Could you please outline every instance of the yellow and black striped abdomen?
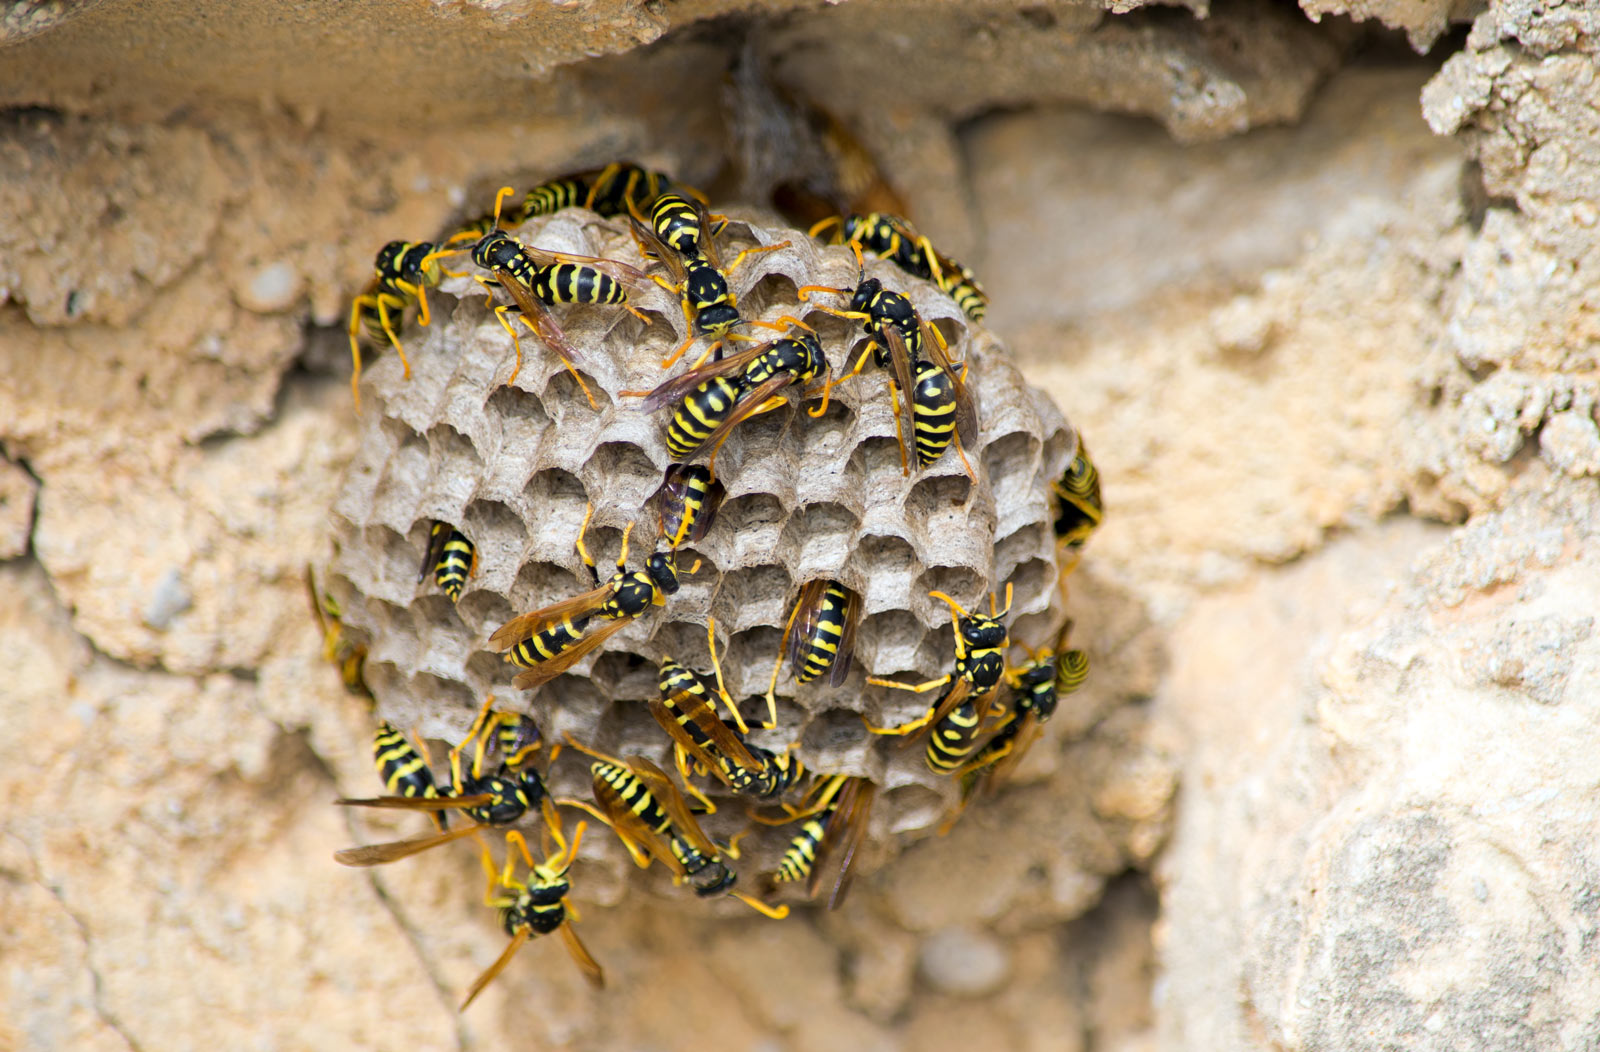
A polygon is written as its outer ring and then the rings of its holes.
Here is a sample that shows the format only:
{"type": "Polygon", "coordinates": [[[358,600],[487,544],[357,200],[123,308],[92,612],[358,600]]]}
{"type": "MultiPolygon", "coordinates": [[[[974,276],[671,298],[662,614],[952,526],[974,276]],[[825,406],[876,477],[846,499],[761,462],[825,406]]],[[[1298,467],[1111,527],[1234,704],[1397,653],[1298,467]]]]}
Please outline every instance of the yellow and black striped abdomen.
{"type": "Polygon", "coordinates": [[[578,177],[568,177],[547,182],[535,187],[525,195],[520,213],[512,218],[510,225],[514,226],[532,217],[549,215],[566,208],[581,205],[589,193],[589,186],[586,180],[578,177]]]}
{"type": "Polygon", "coordinates": [[[781,859],[773,879],[778,882],[799,882],[807,879],[815,866],[818,849],[825,834],[826,822],[833,811],[831,807],[825,811],[805,820],[801,827],[801,832],[794,837],[781,859]]]}
{"type": "Polygon", "coordinates": [[[803,642],[800,665],[794,676],[801,683],[809,682],[830,671],[841,656],[839,652],[846,627],[846,619],[849,613],[850,595],[839,583],[830,581],[821,600],[813,633],[803,642]]]}
{"type": "Polygon", "coordinates": [[[700,243],[705,235],[700,222],[698,212],[688,200],[676,194],[669,194],[659,197],[651,211],[651,221],[655,234],[662,242],[687,259],[698,259],[704,254],[700,243]]]}
{"type": "Polygon", "coordinates": [[[952,774],[961,767],[976,746],[982,721],[979,705],[984,702],[981,695],[969,694],[967,698],[933,727],[925,754],[927,768],[937,774],[952,774]]]}
{"type": "Polygon", "coordinates": [[[581,640],[589,618],[574,619],[569,617],[540,631],[531,637],[518,643],[507,652],[506,660],[521,668],[531,668],[564,652],[581,640]]]}
{"type": "MultiPolygon", "coordinates": [[[[412,798],[434,799],[441,795],[425,759],[403,734],[385,721],[379,725],[374,736],[373,748],[375,765],[385,788],[390,795],[412,798]]],[[[444,812],[436,812],[433,817],[440,829],[446,828],[447,820],[444,812]]]]}
{"type": "Polygon", "coordinates": [[[604,783],[618,800],[652,831],[664,836],[670,835],[672,827],[668,815],[640,780],[626,768],[606,761],[595,761],[591,766],[591,772],[597,783],[604,783]]]}
{"type": "Polygon", "coordinates": [[[1059,509],[1058,517],[1053,525],[1055,534],[1062,543],[1075,546],[1082,545],[1103,520],[1104,511],[1097,468],[1082,445],[1062,476],[1052,487],[1059,509]]]}
{"type": "Polygon", "coordinates": [[[1056,664],[1055,690],[1062,694],[1071,693],[1079,689],[1087,677],[1089,669],[1089,660],[1086,652],[1080,649],[1069,649],[1060,655],[1056,664]]]}
{"type": "Polygon", "coordinates": [[[949,375],[930,361],[918,361],[912,394],[915,445],[919,464],[925,466],[939,459],[950,446],[956,431],[957,402],[954,383],[949,375]]]}
{"type": "Polygon", "coordinates": [[[745,388],[739,379],[719,376],[710,379],[701,384],[685,398],[673,415],[667,426],[667,449],[673,457],[681,459],[693,454],[728,417],[745,388]]]}
{"type": "Polygon", "coordinates": [[[458,602],[474,566],[475,550],[471,542],[464,534],[445,523],[436,522],[431,529],[435,537],[448,530],[448,535],[444,538],[439,557],[434,567],[434,576],[437,584],[453,602],[458,602]]]}
{"type": "Polygon", "coordinates": [[[624,303],[627,298],[626,292],[619,282],[596,268],[573,263],[558,263],[538,269],[530,286],[536,298],[546,303],[624,303]]]}
{"type": "Polygon", "coordinates": [[[973,321],[981,321],[986,313],[988,298],[986,293],[977,282],[975,276],[968,267],[946,260],[946,264],[952,269],[941,271],[940,287],[950,296],[961,310],[973,321]]]}

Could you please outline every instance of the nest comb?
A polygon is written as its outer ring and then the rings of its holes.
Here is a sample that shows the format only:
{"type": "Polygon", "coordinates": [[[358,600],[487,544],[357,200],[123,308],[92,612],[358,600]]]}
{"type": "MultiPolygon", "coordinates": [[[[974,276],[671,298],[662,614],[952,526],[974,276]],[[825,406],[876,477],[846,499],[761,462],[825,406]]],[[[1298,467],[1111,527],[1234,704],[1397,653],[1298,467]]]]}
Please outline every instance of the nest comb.
{"type": "MultiPolygon", "coordinates": [[[[366,373],[361,443],[332,512],[336,556],[326,576],[350,632],[370,643],[366,672],[380,718],[438,740],[458,741],[486,693],[502,708],[532,713],[550,739],[566,735],[618,756],[636,752],[664,762],[671,745],[640,702],[656,693],[656,668],[663,655],[709,672],[705,623],[714,616],[727,688],[735,699],[765,692],[791,605],[805,581],[833,577],[863,600],[853,669],[843,685],[795,684],[786,668],[779,682],[778,726],[751,739],[776,750],[795,740],[808,769],[870,776],[880,787],[871,827],[881,857],[890,837],[935,828],[957,787],[925,770],[921,748],[866,734],[860,716],[891,724],[915,716],[933,697],[867,686],[866,675],[936,679],[954,664],[949,610],[927,593],[941,589],[973,611],[1013,585],[1012,640],[1039,647],[1060,616],[1049,490],[1076,450],[1077,438],[1048,397],[1027,385],[997,340],[931,285],[869,256],[867,273],[904,294],[969,365],[967,382],[980,410],[981,437],[965,451],[979,478],[973,485],[953,449],[928,468],[903,475],[886,371],[872,367],[835,389],[826,414],[813,419],[794,405],[741,423],[717,455],[716,469],[728,495],[708,536],[680,550],[680,568],[703,562],[677,595],[623,629],[571,671],[528,693],[511,687],[517,669],[486,647],[487,636],[508,619],[592,587],[573,546],[589,501],[595,508],[586,541],[604,580],[616,559],[624,526],[635,521],[630,568],[641,568],[657,531],[655,512],[644,506],[672,459],[665,449],[666,409],[649,415],[624,390],[648,389],[669,378],[658,364],[689,334],[676,297],[653,287],[631,297],[649,325],[611,305],[559,305],[551,309],[582,359],[579,367],[601,408],[594,411],[560,359],[529,333],[522,340],[524,363],[512,386],[512,343],[470,278],[451,278],[432,293],[433,323],[405,334],[414,376],[405,381],[396,355],[385,355],[366,373]],[[457,525],[475,543],[479,565],[457,605],[417,573],[434,519],[457,525]]],[[[747,259],[729,281],[746,320],[797,316],[816,329],[835,377],[851,367],[867,341],[859,323],[830,316],[815,305],[846,306],[847,296],[796,297],[801,285],[854,286],[858,264],[847,247],[819,247],[801,232],[735,220],[719,238],[726,259],[740,246],[791,244],[747,259]]],[[[541,249],[608,258],[653,271],[622,224],[571,208],[511,232],[541,249]]],[[[622,852],[609,838],[594,837],[584,855],[612,862],[584,875],[586,898],[620,895],[622,852]]],[[[770,869],[793,830],[761,832],[740,870],[770,869]]],[[[587,798],[587,771],[576,753],[550,773],[553,792],[587,798]]]]}

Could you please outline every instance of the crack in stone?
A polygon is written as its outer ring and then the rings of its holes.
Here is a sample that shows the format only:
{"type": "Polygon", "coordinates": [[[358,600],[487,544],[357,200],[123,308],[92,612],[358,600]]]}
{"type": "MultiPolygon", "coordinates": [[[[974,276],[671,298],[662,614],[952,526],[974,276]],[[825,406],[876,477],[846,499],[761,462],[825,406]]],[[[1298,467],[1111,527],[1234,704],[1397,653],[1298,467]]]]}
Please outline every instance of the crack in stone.
{"type": "Polygon", "coordinates": [[[76,927],[83,942],[85,954],[85,964],[91,980],[91,1004],[97,1017],[120,1036],[132,1052],[143,1052],[143,1046],[104,1002],[104,984],[99,970],[94,963],[93,942],[88,925],[69,905],[60,888],[45,879],[41,866],[30,845],[14,834],[8,834],[11,840],[22,848],[33,870],[30,878],[33,883],[47,891],[76,927]]]}

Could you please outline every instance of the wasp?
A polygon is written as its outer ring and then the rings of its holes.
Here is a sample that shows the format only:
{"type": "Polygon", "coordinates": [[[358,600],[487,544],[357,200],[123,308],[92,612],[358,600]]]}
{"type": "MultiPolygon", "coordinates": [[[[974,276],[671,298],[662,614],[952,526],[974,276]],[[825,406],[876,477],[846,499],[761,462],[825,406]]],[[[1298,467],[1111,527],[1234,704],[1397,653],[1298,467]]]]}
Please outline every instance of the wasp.
{"type": "MultiPolygon", "coordinates": [[[[728,284],[728,277],[750,256],[789,247],[789,241],[742,250],[727,267],[723,265],[715,246],[711,218],[701,202],[682,195],[667,193],[656,199],[648,226],[635,215],[629,219],[642,254],[657,260],[667,269],[670,280],[656,276],[654,280],[678,299],[690,332],[686,341],[661,363],[665,369],[678,361],[699,336],[708,336],[716,348],[741,321],[736,298],[728,284]]],[[[752,323],[771,327],[774,323],[752,323]]]]}
{"type": "Polygon", "coordinates": [[[591,768],[593,794],[597,810],[580,801],[574,801],[611,827],[639,868],[648,868],[652,860],[659,860],[673,871],[675,884],[688,882],[700,898],[728,894],[775,920],[787,917],[788,907],[774,907],[734,889],[737,876],[722,857],[737,858],[736,847],[719,848],[701,829],[680,792],[665,772],[642,756],[630,756],[625,762],[582,746],[569,738],[570,745],[595,758],[591,768]]]}
{"type": "MultiPolygon", "coordinates": [[[[520,339],[506,315],[519,312],[525,324],[559,356],[594,408],[597,404],[575,367],[582,359],[547,309],[547,304],[562,303],[611,304],[621,306],[643,320],[644,316],[628,302],[627,285],[642,286],[647,280],[642,272],[615,261],[544,251],[521,244],[499,227],[500,207],[512,190],[503,186],[497,194],[493,226],[479,237],[470,250],[473,263],[494,276],[475,279],[487,289],[503,288],[513,302],[495,305],[491,291],[486,303],[513,340],[517,360],[507,384],[513,383],[520,372],[522,357],[520,339]]],[[[438,256],[460,253],[461,248],[443,247],[434,252],[438,256]]],[[[455,236],[454,240],[473,233],[471,229],[455,236]]]]}
{"type": "MultiPolygon", "coordinates": [[[[995,732],[955,773],[961,783],[961,799],[956,809],[940,827],[941,836],[948,831],[980,788],[993,789],[1003,784],[1042,734],[1042,727],[1055,713],[1060,696],[1076,691],[1087,677],[1089,664],[1087,655],[1082,649],[1066,649],[1057,654],[1048,648],[1031,655],[1030,660],[1020,667],[1007,670],[1006,679],[1015,694],[995,732]]],[[[1060,636],[1064,642],[1071,629],[1070,621],[1060,636]]]]}
{"type": "Polygon", "coordinates": [[[1008,646],[1008,633],[1001,620],[1012,606],[1012,588],[1008,582],[1005,607],[996,611],[994,594],[990,595],[991,615],[970,614],[952,598],[937,590],[929,595],[950,605],[956,652],[954,672],[916,686],[870,677],[867,683],[920,693],[944,687],[950,688],[920,717],[896,727],[878,727],[867,722],[868,731],[878,735],[911,735],[932,724],[934,728],[924,759],[929,769],[942,774],[953,774],[973,751],[983,731],[994,715],[992,697],[1006,670],[1005,653],[1008,646]]]}
{"type": "MultiPolygon", "coordinates": [[[[714,471],[716,452],[740,422],[786,404],[782,391],[827,376],[828,362],[814,333],[807,332],[797,337],[783,337],[692,369],[645,394],[643,408],[648,412],[679,402],[667,426],[667,450],[681,461],[708,445],[711,449],[707,471],[714,471]]],[[[815,418],[827,410],[826,385],[822,404],[807,413],[815,418]]]]}
{"type": "MultiPolygon", "coordinates": [[[[513,680],[517,689],[528,689],[554,678],[609,639],[611,635],[655,606],[665,605],[665,597],[678,593],[680,585],[674,550],[652,553],[643,571],[629,571],[626,566],[632,522],[624,531],[615,575],[601,584],[595,563],[583,541],[593,510],[589,504],[576,543],[578,553],[596,587],[573,598],[518,616],[495,631],[489,641],[492,648],[506,653],[506,660],[524,670],[513,680]]],[[[700,565],[698,560],[688,573],[694,573],[700,565]]]]}
{"type": "Polygon", "coordinates": [[[448,273],[436,262],[442,246],[436,243],[395,240],[384,245],[375,256],[373,279],[366,289],[352,301],[348,330],[353,364],[352,389],[358,413],[360,408],[359,383],[362,367],[358,336],[364,328],[371,339],[386,338],[400,356],[406,380],[410,378],[410,367],[398,335],[403,330],[403,312],[414,303],[419,306],[419,323],[427,326],[431,319],[425,290],[437,286],[448,273]]]}
{"type": "MultiPolygon", "coordinates": [[[[829,384],[841,383],[861,373],[870,357],[877,367],[892,370],[889,381],[891,402],[901,402],[907,417],[915,417],[911,401],[914,364],[922,359],[925,336],[943,341],[937,330],[926,328],[910,302],[903,294],[884,288],[878,279],[866,277],[862,268],[855,288],[837,288],[830,286],[803,286],[797,296],[807,303],[812,293],[821,291],[851,296],[847,309],[818,305],[818,309],[838,317],[860,321],[870,340],[851,370],[829,384]],[[897,333],[898,341],[885,336],[889,332],[897,333]]],[[[908,469],[900,413],[898,408],[895,415],[896,436],[901,456],[903,472],[908,469]]]]}
{"type": "Polygon", "coordinates": [[[926,237],[920,234],[903,218],[888,213],[873,212],[826,218],[814,225],[808,232],[826,243],[856,245],[894,264],[910,275],[932,281],[942,291],[949,295],[971,320],[980,322],[985,315],[989,299],[970,269],[937,251],[926,237]]]}
{"type": "Polygon", "coordinates": [[[466,580],[476,571],[477,555],[472,542],[459,530],[444,521],[435,521],[430,528],[430,539],[417,579],[420,584],[431,569],[437,584],[453,602],[459,602],[466,580]]]}
{"type": "Polygon", "coordinates": [[[394,795],[363,799],[341,798],[335,802],[342,805],[423,811],[442,816],[441,812],[459,808],[476,824],[450,830],[439,820],[439,830],[396,841],[342,850],[335,854],[336,861],[349,866],[365,867],[396,861],[478,832],[478,826],[501,826],[513,824],[531,810],[540,810],[548,826],[556,819],[554,808],[540,773],[528,766],[515,771],[504,765],[494,772],[485,772],[485,751],[497,720],[492,719],[492,694],[476,717],[466,736],[450,751],[451,782],[441,790],[435,785],[425,757],[414,751],[392,727],[381,725],[375,743],[375,755],[386,786],[394,795]],[[470,745],[474,751],[472,764],[464,776],[460,756],[470,745]]]}
{"type": "Polygon", "coordinates": [[[498,958],[474,981],[459,1009],[463,1011],[506,967],[527,940],[559,930],[568,951],[587,981],[597,989],[604,987],[604,973],[571,926],[578,918],[576,909],[566,900],[572,889],[567,874],[576,856],[587,825],[579,822],[569,845],[563,838],[559,824],[549,826],[559,850],[542,864],[536,864],[522,835],[514,830],[507,834],[507,861],[497,874],[487,854],[482,857],[489,884],[484,903],[501,911],[502,927],[512,940],[498,958]],[[522,880],[514,879],[516,860],[511,854],[513,846],[519,851],[528,873],[522,880]]]}
{"type": "Polygon", "coordinates": [[[717,511],[726,495],[725,486],[715,478],[708,467],[673,462],[666,469],[663,482],[647,501],[656,503],[659,519],[659,536],[665,540],[669,548],[675,549],[685,543],[696,543],[709,532],[717,511]]]}
{"type": "Polygon", "coordinates": [[[659,698],[649,702],[652,715],[673,740],[678,772],[688,786],[691,756],[703,770],[714,775],[736,793],[767,799],[781,795],[804,774],[804,767],[790,749],[778,754],[743,740],[748,728],[725,688],[715,643],[715,620],[708,620],[708,634],[715,685],[668,657],[660,663],[659,698]],[[716,713],[712,696],[713,690],[733,717],[738,730],[725,723],[716,713]]]}
{"type": "Polygon", "coordinates": [[[776,725],[775,687],[783,665],[787,659],[797,683],[808,683],[827,673],[829,686],[840,686],[847,678],[852,662],[854,640],[862,605],[855,592],[836,581],[820,579],[808,582],[802,589],[786,624],[766,696],[769,708],[769,723],[776,725]]]}
{"type": "Polygon", "coordinates": [[[1058,546],[1071,554],[1071,563],[1063,573],[1069,572],[1075,565],[1082,548],[1103,519],[1104,511],[1097,468],[1080,439],[1078,451],[1060,479],[1052,485],[1052,494],[1058,506],[1058,516],[1053,524],[1058,546]]]}
{"type": "MultiPolygon", "coordinates": [[[[966,363],[957,374],[940,340],[925,338],[920,343],[929,350],[928,357],[915,360],[911,393],[912,418],[915,453],[919,468],[933,464],[953,444],[970,479],[976,484],[976,474],[964,451],[962,436],[970,443],[976,440],[979,426],[975,403],[965,383],[966,363]]],[[[881,337],[891,346],[891,357],[897,352],[892,348],[901,338],[897,328],[887,327],[881,337]]]]}
{"type": "Polygon", "coordinates": [[[364,663],[368,654],[366,645],[353,642],[345,636],[342,623],[342,610],[339,603],[329,592],[318,593],[313,568],[308,564],[305,570],[305,581],[314,618],[323,637],[323,659],[338,666],[341,680],[349,693],[370,699],[374,696],[364,679],[364,663]]]}
{"type": "Polygon", "coordinates": [[[776,871],[767,876],[769,885],[806,881],[806,897],[814,898],[819,890],[822,876],[834,859],[839,860],[828,904],[830,911],[839,908],[848,892],[854,856],[865,835],[876,790],[876,784],[865,778],[836,774],[818,781],[810,804],[797,809],[785,808],[786,816],[778,821],[754,815],[762,824],[782,824],[797,820],[802,822],[800,831],[787,846],[776,871]]]}

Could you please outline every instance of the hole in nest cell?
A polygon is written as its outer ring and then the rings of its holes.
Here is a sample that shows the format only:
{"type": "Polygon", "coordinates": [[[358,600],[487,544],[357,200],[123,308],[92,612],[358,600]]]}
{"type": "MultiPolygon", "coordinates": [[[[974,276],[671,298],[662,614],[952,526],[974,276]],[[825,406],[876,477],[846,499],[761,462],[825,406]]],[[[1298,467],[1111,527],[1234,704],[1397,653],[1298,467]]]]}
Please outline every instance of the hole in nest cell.
{"type": "Polygon", "coordinates": [[[757,531],[784,521],[783,507],[776,497],[767,493],[748,493],[726,500],[718,513],[718,523],[726,523],[725,528],[736,532],[757,531]]]}
{"type": "Polygon", "coordinates": [[[790,518],[784,529],[780,547],[799,553],[800,561],[808,563],[823,562],[842,565],[851,539],[859,525],[857,517],[844,505],[820,500],[806,505],[790,518]]]}
{"type": "Polygon", "coordinates": [[[483,570],[482,562],[484,550],[490,545],[507,546],[519,550],[526,541],[526,528],[521,516],[504,502],[490,499],[476,499],[466,509],[459,527],[477,547],[480,562],[479,573],[483,570]]]}
{"type": "Polygon", "coordinates": [[[870,535],[860,538],[854,555],[866,577],[909,573],[915,566],[916,558],[914,548],[903,538],[886,535],[870,535]]]}
{"type": "MultiPolygon", "coordinates": [[[[923,595],[939,590],[964,605],[970,613],[980,603],[987,612],[987,593],[983,592],[984,578],[974,571],[965,567],[940,566],[930,568],[921,575],[915,590],[923,595]]],[[[948,606],[943,601],[930,598],[925,609],[932,614],[935,621],[947,620],[948,606]]]]}
{"type": "Polygon", "coordinates": [[[958,474],[933,476],[925,475],[914,482],[903,504],[907,517],[924,523],[931,516],[948,512],[965,504],[972,484],[965,473],[958,474]]]}
{"type": "Polygon", "coordinates": [[[715,615],[719,625],[725,625],[729,631],[740,632],[754,625],[778,623],[778,618],[787,614],[786,603],[794,585],[784,567],[776,565],[764,565],[729,572],[724,575],[715,604],[715,615]]]}
{"type": "Polygon", "coordinates": [[[534,560],[523,564],[518,571],[510,592],[510,600],[517,614],[541,608],[574,596],[593,587],[585,575],[581,578],[563,565],[534,560]]]}
{"type": "MultiPolygon", "coordinates": [[[[787,275],[776,272],[770,272],[762,275],[748,290],[739,296],[739,308],[741,315],[747,318],[774,322],[779,315],[798,315],[798,285],[787,275]]],[[[757,327],[746,329],[749,334],[763,340],[779,336],[779,331],[757,327]]],[[[749,257],[743,266],[759,267],[761,256],[749,257]]]]}
{"type": "Polygon", "coordinates": [[[535,436],[549,425],[550,418],[541,401],[533,394],[518,387],[502,385],[496,386],[487,399],[486,408],[487,416],[501,420],[508,440],[514,435],[535,436]]]}
{"type": "Polygon", "coordinates": [[[884,812],[889,818],[889,832],[894,833],[924,830],[933,825],[941,818],[945,810],[944,802],[940,795],[925,786],[910,784],[896,787],[887,791],[884,797],[884,812]]]}
{"type": "Polygon", "coordinates": [[[416,674],[412,679],[413,693],[416,697],[426,699],[430,712],[448,713],[455,709],[474,711],[482,702],[482,698],[474,698],[471,689],[459,682],[445,679],[426,672],[416,674]]]}
{"type": "MultiPolygon", "coordinates": [[[[952,361],[959,361],[960,352],[958,348],[967,335],[967,326],[953,318],[941,317],[931,321],[930,324],[939,336],[943,337],[945,347],[952,361]]],[[[960,368],[958,364],[956,371],[959,377],[960,368]]]]}
{"type": "Polygon", "coordinates": [[[1045,532],[1045,524],[1036,522],[1025,525],[996,543],[994,564],[997,574],[1014,575],[1014,569],[1031,560],[1037,560],[1040,550],[1048,550],[1045,532]]]}
{"type": "Polygon", "coordinates": [[[1019,431],[1010,433],[991,442],[983,452],[983,468],[995,493],[1026,492],[1031,483],[1038,444],[1038,439],[1028,433],[1019,431]]]}
{"type": "Polygon", "coordinates": [[[1049,589],[1054,578],[1053,568],[1047,561],[1034,557],[1020,564],[1006,579],[1013,585],[1014,602],[1019,602],[1043,594],[1049,589]]]}
{"type": "MultiPolygon", "coordinates": [[[[857,447],[851,458],[851,466],[869,476],[879,476],[889,474],[902,475],[900,446],[892,435],[879,435],[865,438],[857,447]]],[[[912,455],[908,449],[907,456],[912,455]]]]}
{"type": "MultiPolygon", "coordinates": [[[[802,450],[800,455],[809,463],[824,458],[830,459],[836,456],[846,445],[857,414],[851,407],[835,397],[831,397],[826,409],[820,417],[805,416],[797,430],[800,434],[802,450]]],[[[815,408],[814,402],[806,408],[815,408]]]]}
{"type": "Polygon", "coordinates": [[[864,617],[858,629],[856,644],[856,661],[868,670],[868,674],[881,675],[908,668],[917,667],[918,650],[927,632],[927,627],[910,612],[905,610],[886,610],[864,617]]]}
{"type": "MultiPolygon", "coordinates": [[[[719,655],[727,689],[737,702],[756,694],[764,695],[771,674],[772,666],[778,655],[782,627],[758,626],[735,634],[727,639],[726,650],[719,643],[719,655]]],[[[779,674],[780,690],[785,690],[784,684],[789,682],[785,674],[779,674]]],[[[709,663],[699,667],[701,671],[709,671],[709,663]]]]}
{"type": "Polygon", "coordinates": [[[481,472],[483,462],[468,436],[448,424],[441,422],[430,428],[427,438],[430,449],[430,470],[434,475],[447,474],[463,474],[475,476],[481,472]]]}
{"type": "Polygon", "coordinates": [[[641,676],[638,672],[654,668],[643,655],[630,651],[604,651],[595,660],[589,677],[605,696],[620,702],[639,702],[657,694],[655,675],[649,672],[641,676]]]}
{"type": "Polygon", "coordinates": [[[835,708],[816,713],[807,727],[802,740],[803,747],[823,754],[836,753],[842,750],[860,746],[867,741],[868,735],[859,714],[847,710],[835,708]]]}
{"type": "MultiPolygon", "coordinates": [[[[589,412],[588,399],[570,371],[560,365],[559,360],[552,350],[551,355],[556,360],[555,371],[550,374],[541,393],[541,398],[547,406],[552,402],[563,404],[589,412]]],[[[603,410],[612,404],[611,397],[596,378],[580,367],[578,371],[593,398],[597,410],[603,410]]]]}

